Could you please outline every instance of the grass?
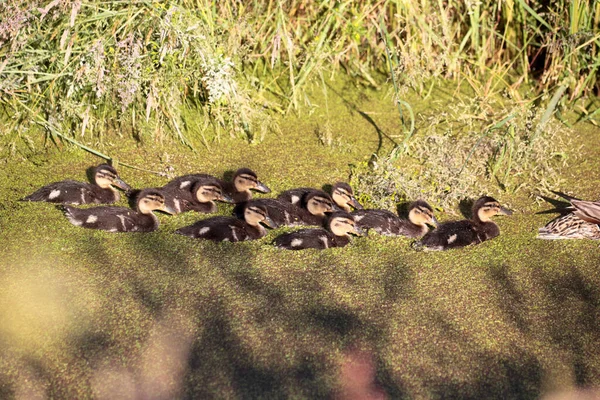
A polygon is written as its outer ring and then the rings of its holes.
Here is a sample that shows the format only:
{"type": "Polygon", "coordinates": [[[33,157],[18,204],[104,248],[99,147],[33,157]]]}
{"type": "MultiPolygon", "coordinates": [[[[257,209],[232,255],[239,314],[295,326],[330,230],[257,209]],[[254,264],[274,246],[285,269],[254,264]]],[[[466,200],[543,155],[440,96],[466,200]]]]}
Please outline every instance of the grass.
{"type": "MultiPolygon", "coordinates": [[[[5,172],[0,178],[0,240],[4,247],[0,271],[0,397],[113,398],[158,394],[167,398],[322,398],[334,394],[343,384],[338,371],[356,348],[371,354],[378,384],[392,398],[536,398],[545,393],[573,388],[600,386],[600,354],[596,346],[600,333],[595,322],[600,304],[597,243],[586,241],[536,241],[536,230],[550,219],[534,213],[551,207],[534,202],[525,192],[503,192],[497,199],[517,211],[512,217],[497,218],[503,235],[476,247],[442,253],[412,252],[409,239],[371,236],[355,239],[347,248],[285,253],[269,246],[277,231],[256,242],[232,244],[203,243],[171,233],[200,217],[189,213],[171,217],[160,214],[161,228],[155,233],[123,235],[74,228],[51,204],[24,204],[15,200],[49,182],[67,178],[84,180],[86,168],[101,161],[71,145],[60,149],[48,148],[22,153],[22,159],[1,160],[5,172]]],[[[154,171],[169,171],[177,175],[200,170],[218,175],[243,165],[253,168],[276,193],[295,186],[317,186],[349,178],[349,164],[369,160],[378,150],[384,155],[395,145],[380,134],[398,128],[396,107],[371,93],[345,92],[345,99],[356,107],[330,97],[327,110],[316,110],[310,118],[291,117],[280,122],[288,141],[272,135],[253,145],[225,136],[210,149],[188,150],[151,141],[142,145],[129,138],[103,144],[110,157],[154,171]],[[323,146],[314,131],[325,120],[334,134],[344,131],[345,146],[323,146]]],[[[558,188],[585,198],[596,198],[597,127],[581,123],[572,139],[568,169],[561,170],[564,183],[558,188]]],[[[138,170],[120,167],[121,176],[135,187],[158,186],[167,179],[138,170]]],[[[455,219],[456,205],[437,216],[442,220],[455,219]]],[[[354,381],[373,379],[366,368],[354,381]]],[[[221,204],[220,212],[227,215],[231,208],[221,204]]],[[[532,193],[537,183],[527,183],[532,193]]]]}
{"type": "MultiPolygon", "coordinates": [[[[12,150],[16,143],[51,133],[32,124],[32,120],[44,119],[42,126],[54,125],[56,130],[86,145],[123,135],[160,141],[173,140],[189,146],[194,136],[207,143],[230,134],[254,143],[276,129],[273,116],[319,107],[309,95],[311,85],[332,74],[342,73],[352,78],[358,86],[381,87],[383,78],[390,75],[389,67],[392,63],[397,104],[410,112],[412,106],[402,100],[396,84],[412,87],[425,97],[438,78],[468,83],[486,99],[505,89],[516,95],[522,82],[534,86],[539,96],[563,87],[566,94],[560,105],[570,104],[597,91],[600,8],[588,0],[546,2],[510,0],[501,3],[493,1],[440,1],[402,2],[394,0],[356,3],[348,0],[315,2],[181,0],[125,2],[121,1],[83,2],[9,0],[0,5],[0,42],[5,44],[0,51],[0,101],[9,127],[2,133],[4,145],[12,150]],[[204,115],[200,125],[189,113],[204,115]]],[[[405,147],[413,131],[407,127],[405,147]]]]}

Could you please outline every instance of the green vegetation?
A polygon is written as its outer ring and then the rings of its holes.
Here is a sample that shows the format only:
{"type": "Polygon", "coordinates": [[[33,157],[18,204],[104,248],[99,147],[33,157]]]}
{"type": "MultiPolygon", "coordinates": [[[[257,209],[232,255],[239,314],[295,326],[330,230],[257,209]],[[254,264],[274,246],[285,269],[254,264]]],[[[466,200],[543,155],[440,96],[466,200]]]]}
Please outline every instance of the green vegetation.
{"type": "MultiPolygon", "coordinates": [[[[85,169],[99,160],[71,146],[28,155],[28,159],[4,161],[0,184],[0,241],[3,245],[0,274],[0,398],[31,397],[43,393],[55,398],[112,398],[161,393],[168,398],[324,398],[340,386],[338,371],[354,348],[372,353],[379,383],[392,398],[538,398],[541,393],[574,387],[600,385],[597,316],[600,304],[597,244],[589,241],[546,242],[535,239],[536,230],[553,216],[534,214],[551,206],[536,203],[522,192],[503,192],[496,198],[516,211],[515,216],[498,218],[502,236],[476,247],[443,253],[414,252],[408,239],[368,235],[341,249],[295,252],[278,251],[269,245],[281,229],[256,242],[213,244],[173,235],[173,231],[202,217],[189,213],[171,217],[162,214],[160,231],[149,234],[113,234],[76,228],[51,204],[28,204],[14,201],[49,182],[66,178],[85,179],[85,169]]],[[[344,92],[354,109],[330,98],[332,145],[324,146],[313,130],[326,122],[327,111],[318,109],[310,119],[293,117],[280,121],[289,141],[270,135],[254,146],[230,137],[206,151],[195,153],[175,145],[139,144],[126,138],[115,144],[106,144],[107,153],[150,170],[178,174],[199,170],[217,174],[247,164],[276,192],[295,186],[316,186],[348,178],[349,164],[369,160],[380,146],[379,133],[392,131],[398,124],[395,105],[366,93],[344,92]],[[354,127],[339,143],[336,136],[346,125],[354,127]]],[[[560,187],[584,198],[597,198],[598,129],[582,123],[572,137],[572,153],[560,187]]],[[[121,168],[121,176],[136,187],[157,186],[167,179],[138,170],[121,168]]],[[[459,217],[459,203],[437,215],[442,220],[459,217]]],[[[380,153],[387,154],[394,145],[386,139],[380,153]]],[[[220,204],[220,213],[230,214],[231,206],[220,204]]]]}
{"type": "MultiPolygon", "coordinates": [[[[540,196],[555,188],[589,199],[597,199],[598,143],[598,69],[600,65],[600,3],[592,1],[485,0],[357,1],[108,0],[104,1],[0,0],[0,244],[0,398],[171,398],[325,398],[343,386],[339,373],[359,349],[373,357],[377,381],[391,398],[538,398],[542,393],[582,386],[600,386],[600,331],[597,326],[600,302],[597,244],[587,241],[548,242],[535,239],[536,230],[553,216],[534,214],[548,208],[540,196]],[[51,204],[26,204],[15,201],[46,183],[64,179],[85,179],[85,169],[101,161],[90,154],[112,161],[127,182],[138,188],[163,185],[168,177],[196,171],[220,175],[244,165],[251,168],[277,193],[296,186],[319,186],[339,180],[350,180],[364,205],[395,210],[396,204],[422,197],[437,208],[441,220],[460,218],[467,201],[485,192],[518,212],[498,220],[503,235],[476,247],[438,254],[411,251],[408,238],[358,237],[347,248],[297,252],[278,251],[269,245],[281,229],[254,243],[206,243],[172,234],[174,230],[201,218],[191,213],[170,217],[162,214],[160,231],[149,234],[113,234],[76,228],[51,204]]],[[[369,379],[367,367],[350,381],[369,379]]],[[[231,214],[231,207],[220,204],[220,214],[231,214]]]]}
{"type": "Polygon", "coordinates": [[[500,1],[386,1],[374,2],[330,1],[212,1],[208,0],[122,1],[42,1],[8,0],[0,3],[0,102],[12,124],[3,133],[5,143],[12,144],[20,138],[28,142],[41,131],[53,139],[69,136],[84,144],[94,143],[96,138],[125,135],[163,140],[166,132],[183,143],[189,143],[191,135],[207,142],[224,131],[251,141],[262,140],[267,131],[274,128],[270,116],[315,105],[307,92],[308,84],[322,81],[330,74],[341,70],[358,84],[381,88],[381,76],[389,76],[389,65],[395,70],[394,83],[415,87],[421,95],[426,95],[439,77],[469,84],[482,100],[506,90],[517,97],[520,84],[531,84],[539,95],[559,88],[571,102],[597,90],[600,8],[596,2],[586,0],[544,2],[517,0],[500,1]],[[201,122],[189,115],[203,114],[201,122]]]}

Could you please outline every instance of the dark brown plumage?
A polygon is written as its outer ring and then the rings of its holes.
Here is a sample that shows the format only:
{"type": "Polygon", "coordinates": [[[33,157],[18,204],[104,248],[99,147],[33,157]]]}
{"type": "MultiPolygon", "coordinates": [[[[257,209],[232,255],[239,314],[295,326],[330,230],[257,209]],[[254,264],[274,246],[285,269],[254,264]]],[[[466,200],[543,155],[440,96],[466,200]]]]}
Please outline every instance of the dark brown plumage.
{"type": "Polygon", "coordinates": [[[261,225],[264,224],[273,228],[273,223],[269,217],[266,208],[259,205],[249,205],[244,208],[244,219],[240,219],[233,217],[218,216],[205,219],[188,226],[178,229],[175,233],[195,238],[216,241],[227,241],[234,242],[258,239],[266,235],[266,229],[261,225]]]}
{"type": "Polygon", "coordinates": [[[380,234],[390,236],[396,236],[400,235],[415,238],[425,235],[429,230],[428,225],[436,226],[437,222],[434,216],[432,207],[426,202],[422,200],[417,200],[409,206],[408,220],[402,219],[393,213],[387,210],[376,209],[366,210],[357,210],[352,212],[356,222],[357,226],[364,230],[372,230],[380,234]]]}
{"type": "Polygon", "coordinates": [[[472,218],[468,220],[454,221],[441,224],[434,230],[429,232],[419,241],[415,242],[413,246],[418,249],[424,248],[428,250],[444,250],[463,247],[469,245],[478,244],[484,241],[492,239],[498,236],[501,233],[498,227],[490,218],[498,214],[509,215],[513,213],[500,205],[496,200],[489,196],[485,196],[478,199],[474,204],[472,210],[472,218]]]}
{"type": "Polygon", "coordinates": [[[130,190],[130,186],[123,181],[118,175],[116,169],[109,165],[105,164],[100,164],[94,170],[94,183],[90,183],[68,180],[52,183],[39,189],[33,193],[20,200],[25,201],[42,201],[54,203],[79,205],[84,204],[109,204],[118,201],[120,197],[119,193],[113,186],[117,187],[124,190],[130,190]]]}
{"type": "Polygon", "coordinates": [[[268,193],[271,191],[268,187],[258,180],[256,173],[247,168],[239,168],[234,174],[231,182],[219,179],[207,174],[191,174],[175,178],[164,186],[166,188],[177,188],[181,189],[190,188],[199,180],[206,179],[215,179],[221,186],[223,193],[231,198],[234,203],[238,203],[250,200],[252,196],[251,190],[255,190],[264,193],[268,193]]]}
{"type": "MultiPolygon", "coordinates": [[[[357,209],[363,209],[362,205],[358,202],[354,196],[353,190],[349,184],[344,182],[338,182],[331,186],[331,195],[332,199],[338,207],[344,211],[349,212],[351,211],[351,207],[357,209]]],[[[283,192],[276,198],[282,201],[291,203],[296,205],[301,203],[304,196],[308,193],[318,189],[310,188],[295,188],[283,192]]]]}
{"type": "Polygon", "coordinates": [[[174,210],[165,205],[163,193],[156,189],[145,189],[138,194],[137,203],[137,210],[123,207],[114,207],[110,206],[86,208],[78,208],[67,205],[61,206],[64,213],[67,218],[73,225],[91,229],[105,230],[111,232],[150,232],[155,230],[159,227],[159,222],[153,211],[158,210],[173,214],[174,210]]]}
{"type": "Polygon", "coordinates": [[[327,222],[327,229],[303,229],[278,236],[274,241],[274,245],[279,248],[291,250],[299,250],[311,248],[320,249],[324,249],[332,247],[345,247],[350,241],[349,236],[352,234],[358,235],[363,234],[361,230],[355,226],[354,219],[351,214],[344,212],[335,212],[329,218],[327,222]]]}

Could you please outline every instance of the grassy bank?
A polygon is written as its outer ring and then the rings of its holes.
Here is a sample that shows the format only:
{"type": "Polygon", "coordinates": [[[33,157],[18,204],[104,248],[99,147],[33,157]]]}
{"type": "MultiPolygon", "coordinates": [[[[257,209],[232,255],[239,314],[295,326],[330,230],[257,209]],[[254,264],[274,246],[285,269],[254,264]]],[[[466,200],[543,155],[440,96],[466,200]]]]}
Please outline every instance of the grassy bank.
{"type": "MultiPolygon", "coordinates": [[[[194,138],[209,142],[217,136],[232,135],[259,142],[267,132],[275,129],[271,116],[323,105],[314,103],[305,88],[337,72],[351,77],[356,85],[378,87],[392,72],[400,88],[393,101],[402,101],[402,87],[412,87],[425,97],[439,77],[470,85],[483,100],[502,92],[518,97],[520,84],[533,85],[537,95],[560,93],[558,105],[572,102],[597,90],[600,6],[591,1],[474,1],[375,2],[327,1],[257,1],[248,2],[195,0],[126,2],[120,1],[38,1],[10,0],[0,4],[0,83],[0,100],[9,123],[2,133],[6,146],[44,134],[53,141],[69,137],[86,144],[122,136],[175,140],[187,144],[194,138]],[[201,122],[189,115],[203,114],[201,122]]],[[[549,99],[519,99],[529,102],[549,99]]]]}

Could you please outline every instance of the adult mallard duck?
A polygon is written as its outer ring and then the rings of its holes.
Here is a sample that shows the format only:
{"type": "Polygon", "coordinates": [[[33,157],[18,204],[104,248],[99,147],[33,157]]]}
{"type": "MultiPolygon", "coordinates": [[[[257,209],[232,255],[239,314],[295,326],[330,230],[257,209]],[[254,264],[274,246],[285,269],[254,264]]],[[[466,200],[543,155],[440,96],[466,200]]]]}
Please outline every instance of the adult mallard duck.
{"type": "Polygon", "coordinates": [[[94,168],[93,177],[94,183],[90,183],[68,180],[52,183],[39,189],[33,193],[20,200],[25,201],[42,201],[55,203],[81,205],[82,204],[107,204],[117,202],[120,197],[119,193],[114,187],[129,191],[131,188],[119,176],[115,168],[106,164],[101,164],[94,168]]]}
{"type": "Polygon", "coordinates": [[[111,232],[150,232],[156,230],[159,225],[158,219],[152,212],[158,210],[172,214],[176,213],[165,204],[165,199],[163,194],[157,189],[145,189],[140,192],[137,198],[137,210],[133,210],[129,208],[108,206],[102,207],[82,208],[78,208],[67,205],[61,206],[64,213],[67,218],[73,225],[91,229],[105,230],[111,232]]]}
{"type": "Polygon", "coordinates": [[[477,244],[496,237],[500,234],[499,227],[490,219],[496,215],[511,215],[513,212],[501,206],[494,198],[487,196],[483,196],[476,201],[472,208],[472,218],[468,220],[454,221],[441,224],[434,230],[429,232],[420,240],[412,245],[417,249],[424,248],[428,250],[444,250],[462,247],[477,244]]]}
{"type": "Polygon", "coordinates": [[[345,247],[350,241],[350,235],[361,235],[362,231],[355,224],[354,218],[351,214],[344,212],[334,212],[329,218],[327,222],[327,229],[303,229],[278,236],[273,243],[276,247],[291,250],[299,250],[311,248],[322,249],[333,247],[345,247]]]}
{"type": "MultiPolygon", "coordinates": [[[[331,186],[331,196],[336,205],[343,211],[350,212],[352,208],[357,209],[363,209],[362,205],[357,200],[354,196],[353,190],[349,184],[344,182],[338,182],[331,186]]],[[[277,198],[280,200],[294,204],[301,204],[303,197],[308,193],[315,190],[314,188],[296,188],[282,192],[277,198]]]]}
{"type": "Polygon", "coordinates": [[[437,226],[437,222],[434,216],[432,207],[426,202],[422,200],[417,200],[409,205],[408,220],[402,219],[393,213],[387,210],[376,209],[366,210],[356,210],[351,213],[354,217],[357,226],[364,230],[372,230],[380,234],[390,236],[396,236],[400,235],[415,238],[425,235],[429,230],[428,225],[437,226]]]}
{"type": "Polygon", "coordinates": [[[571,207],[564,209],[567,213],[556,218],[539,230],[537,238],[550,240],[561,239],[587,239],[600,240],[600,201],[586,201],[577,199],[558,192],[553,192],[570,201],[571,207]]]}

